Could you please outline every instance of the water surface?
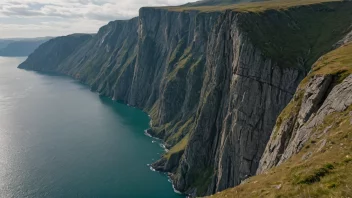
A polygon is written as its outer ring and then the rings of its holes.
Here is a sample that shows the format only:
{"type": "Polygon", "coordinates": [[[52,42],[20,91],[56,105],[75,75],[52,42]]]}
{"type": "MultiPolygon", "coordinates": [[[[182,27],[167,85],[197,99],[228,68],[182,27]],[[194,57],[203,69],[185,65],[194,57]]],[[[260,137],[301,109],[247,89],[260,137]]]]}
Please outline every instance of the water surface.
{"type": "Polygon", "coordinates": [[[163,151],[157,142],[152,143],[152,139],[144,135],[144,131],[148,126],[149,119],[147,115],[137,109],[99,97],[96,93],[90,92],[88,88],[67,77],[42,75],[37,73],[18,69],[15,67],[25,58],[6,58],[0,57],[0,196],[5,198],[12,197],[18,198],[23,197],[35,198],[39,197],[98,197],[141,198],[172,198],[179,197],[173,190],[165,175],[151,171],[147,165],[157,159],[163,151]]]}

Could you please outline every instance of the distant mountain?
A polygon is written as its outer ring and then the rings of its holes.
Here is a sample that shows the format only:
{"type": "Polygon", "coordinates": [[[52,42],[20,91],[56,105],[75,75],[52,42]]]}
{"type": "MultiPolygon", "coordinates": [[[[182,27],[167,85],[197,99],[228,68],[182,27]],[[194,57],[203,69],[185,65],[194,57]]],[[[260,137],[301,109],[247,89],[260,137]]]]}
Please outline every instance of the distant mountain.
{"type": "Polygon", "coordinates": [[[0,50],[8,46],[9,43],[14,42],[11,40],[0,40],[0,50]]]}
{"type": "Polygon", "coordinates": [[[37,48],[42,44],[52,38],[50,37],[46,37],[42,38],[33,38],[13,39],[6,39],[0,40],[0,56],[7,56],[11,57],[20,56],[27,56],[30,54],[37,48]]]}

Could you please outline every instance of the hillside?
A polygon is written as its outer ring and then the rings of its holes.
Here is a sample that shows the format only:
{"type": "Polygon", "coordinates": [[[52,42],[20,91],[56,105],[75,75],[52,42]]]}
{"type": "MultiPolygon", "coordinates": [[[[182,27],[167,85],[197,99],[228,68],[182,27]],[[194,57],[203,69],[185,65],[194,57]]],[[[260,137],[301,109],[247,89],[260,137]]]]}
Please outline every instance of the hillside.
{"type": "Polygon", "coordinates": [[[91,38],[92,36],[88,34],[73,34],[66,36],[62,37],[58,37],[50,40],[41,45],[31,54],[29,56],[26,61],[19,66],[19,68],[35,70],[45,72],[51,72],[53,68],[54,68],[63,61],[71,55],[75,50],[80,48],[82,44],[91,38]],[[26,64],[25,66],[22,64],[26,64]]]}
{"type": "Polygon", "coordinates": [[[0,40],[0,50],[4,48],[10,43],[13,41],[9,40],[0,40]]]}
{"type": "Polygon", "coordinates": [[[294,96],[299,83],[306,77],[317,59],[345,41],[352,29],[352,1],[290,1],[284,0],[232,5],[206,6],[187,6],[152,8],[140,8],[139,17],[126,21],[114,21],[101,28],[98,33],[83,41],[76,37],[64,37],[52,40],[38,48],[20,67],[39,71],[54,72],[71,76],[82,81],[100,94],[139,108],[150,114],[152,121],[149,133],[164,140],[166,147],[170,150],[151,166],[158,171],[169,172],[176,189],[193,197],[209,195],[237,185],[254,174],[262,167],[261,160],[276,123],[277,118],[294,96]],[[78,45],[65,45],[73,42],[78,45]],[[54,60],[47,57],[59,57],[54,60]]]}
{"type": "Polygon", "coordinates": [[[282,160],[279,166],[271,169],[276,164],[259,169],[260,175],[250,178],[243,184],[235,188],[217,194],[211,197],[290,197],[348,197],[352,195],[352,155],[352,81],[352,42],[335,50],[321,57],[315,64],[311,73],[302,81],[292,101],[280,115],[261,163],[263,167],[267,162],[276,162],[269,155],[284,156],[293,144],[300,142],[299,145],[294,146],[295,151],[291,155],[282,160]],[[308,117],[301,116],[310,111],[308,117]],[[276,153],[277,148],[281,151],[276,153]]]}

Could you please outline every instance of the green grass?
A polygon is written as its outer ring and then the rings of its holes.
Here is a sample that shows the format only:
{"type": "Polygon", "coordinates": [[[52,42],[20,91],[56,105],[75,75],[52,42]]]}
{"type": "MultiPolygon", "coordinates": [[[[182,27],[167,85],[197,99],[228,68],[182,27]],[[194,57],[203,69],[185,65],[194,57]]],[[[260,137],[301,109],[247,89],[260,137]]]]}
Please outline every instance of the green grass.
{"type": "Polygon", "coordinates": [[[170,11],[175,11],[179,12],[184,11],[191,11],[195,10],[203,12],[211,12],[231,10],[241,12],[263,12],[263,11],[275,9],[276,10],[284,10],[293,7],[308,5],[327,2],[336,1],[338,0],[273,0],[275,1],[270,1],[256,2],[248,3],[230,4],[226,2],[224,4],[212,5],[206,6],[208,5],[202,6],[189,6],[185,5],[185,6],[163,7],[157,8],[160,9],[166,9],[170,11]]]}
{"type": "Polygon", "coordinates": [[[351,29],[352,13],[352,2],[331,2],[320,4],[285,10],[274,10],[261,13],[248,13],[239,15],[239,25],[245,33],[246,32],[253,44],[261,50],[264,56],[269,58],[277,63],[279,67],[290,67],[297,68],[303,71],[308,72],[311,68],[312,64],[321,56],[331,50],[332,46],[346,34],[351,29]]]}
{"type": "Polygon", "coordinates": [[[178,122],[175,126],[177,127],[177,131],[166,140],[166,142],[176,142],[180,140],[180,136],[181,138],[184,134],[188,134],[187,133],[192,130],[190,130],[194,123],[194,119],[193,117],[189,119],[181,126],[177,126],[180,124],[178,122]]]}
{"type": "Polygon", "coordinates": [[[318,169],[311,171],[313,172],[302,176],[298,182],[296,183],[299,184],[312,184],[316,182],[320,182],[322,177],[323,177],[330,173],[330,170],[334,169],[334,166],[331,164],[329,163],[325,165],[325,166],[318,169]]]}
{"type": "Polygon", "coordinates": [[[182,48],[186,46],[184,46],[183,41],[180,41],[179,44],[174,51],[170,59],[169,64],[175,64],[175,66],[173,70],[169,73],[166,79],[169,81],[175,80],[178,77],[182,79],[184,79],[185,75],[186,75],[189,68],[193,63],[194,65],[194,58],[191,52],[192,46],[189,46],[185,49],[182,48]]]}
{"type": "Polygon", "coordinates": [[[331,75],[338,76],[338,82],[342,82],[349,74],[352,74],[352,43],[349,43],[337,49],[330,52],[323,56],[314,64],[311,72],[306,80],[303,81],[304,84],[306,84],[309,77],[316,75],[325,75],[329,74],[331,75]]]}
{"type": "Polygon", "coordinates": [[[173,65],[182,55],[186,44],[185,39],[182,39],[178,44],[172,53],[170,58],[169,61],[169,65],[173,65]]]}
{"type": "Polygon", "coordinates": [[[238,25],[249,38],[255,46],[260,49],[264,56],[276,62],[281,67],[293,67],[308,72],[315,61],[322,55],[331,50],[331,46],[337,42],[345,33],[351,29],[350,22],[352,19],[352,2],[328,0],[285,0],[237,4],[222,6],[199,6],[201,7],[188,6],[153,8],[156,9],[168,9],[169,11],[182,12],[190,10],[197,10],[201,12],[222,12],[226,10],[230,10],[238,12],[238,25]]]}
{"type": "Polygon", "coordinates": [[[314,64],[312,69],[308,76],[304,79],[303,79],[298,88],[295,95],[291,101],[281,113],[277,119],[276,125],[276,129],[273,136],[275,138],[281,125],[283,121],[288,119],[291,115],[297,115],[299,110],[300,110],[305,88],[310,79],[314,76],[319,75],[331,75],[335,76],[335,83],[339,83],[343,81],[348,75],[352,74],[352,42],[345,45],[324,55],[314,64]]]}
{"type": "Polygon", "coordinates": [[[195,173],[193,177],[194,181],[192,187],[197,188],[197,193],[198,195],[205,194],[211,181],[213,174],[213,167],[207,167],[209,168],[199,170],[195,173]]]}
{"type": "Polygon", "coordinates": [[[181,151],[185,150],[186,147],[188,143],[189,139],[189,134],[187,134],[184,138],[169,150],[163,157],[167,159],[169,159],[171,155],[176,154],[174,153],[179,153],[181,151]]]}

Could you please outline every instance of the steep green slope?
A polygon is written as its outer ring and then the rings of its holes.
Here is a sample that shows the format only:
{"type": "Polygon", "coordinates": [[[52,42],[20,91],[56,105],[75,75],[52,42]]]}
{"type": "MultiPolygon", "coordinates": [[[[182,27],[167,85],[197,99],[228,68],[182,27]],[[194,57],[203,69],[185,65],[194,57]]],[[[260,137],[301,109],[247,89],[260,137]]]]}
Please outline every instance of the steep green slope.
{"type": "Polygon", "coordinates": [[[91,85],[94,89],[106,95],[113,97],[112,93],[114,84],[119,81],[119,78],[124,78],[124,75],[120,76],[125,72],[132,72],[133,74],[132,66],[135,62],[136,56],[136,49],[138,37],[137,38],[138,18],[135,18],[128,21],[113,21],[101,28],[96,35],[77,51],[75,52],[57,68],[57,71],[63,73],[67,74],[76,78],[87,84],[91,85]]]}
{"type": "Polygon", "coordinates": [[[93,36],[86,34],[73,34],[68,36],[58,37],[50,40],[41,45],[28,57],[26,61],[19,65],[19,68],[39,71],[50,72],[55,72],[58,65],[64,61],[68,57],[76,50],[80,48],[82,44],[91,38],[93,36]]]}
{"type": "MultiPolygon", "coordinates": [[[[352,147],[351,143],[352,139],[352,59],[352,43],[335,50],[321,57],[315,64],[311,73],[302,81],[296,94],[297,97],[301,96],[300,92],[306,93],[310,91],[314,84],[316,78],[332,76],[333,78],[329,92],[320,103],[318,109],[314,115],[302,124],[302,128],[311,125],[312,129],[307,138],[302,148],[288,160],[277,167],[271,169],[249,179],[243,184],[237,187],[217,194],[210,197],[301,197],[350,197],[352,194],[352,147]]],[[[291,101],[280,117],[288,113],[293,114],[298,114],[298,111],[292,110],[291,106],[297,107],[296,102],[298,98],[291,101]]],[[[278,134],[272,135],[272,139],[282,138],[282,141],[288,141],[287,137],[278,134]]]]}

